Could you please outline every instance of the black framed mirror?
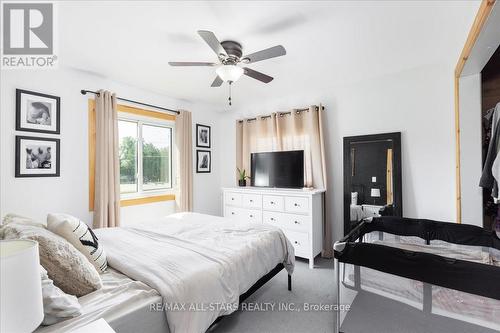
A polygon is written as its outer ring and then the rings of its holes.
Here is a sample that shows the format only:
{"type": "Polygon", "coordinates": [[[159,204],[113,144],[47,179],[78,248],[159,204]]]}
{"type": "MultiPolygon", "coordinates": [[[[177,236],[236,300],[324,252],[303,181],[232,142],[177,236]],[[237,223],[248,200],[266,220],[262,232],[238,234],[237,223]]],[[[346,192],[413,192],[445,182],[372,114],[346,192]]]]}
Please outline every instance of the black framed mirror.
{"type": "Polygon", "coordinates": [[[402,195],[401,148],[401,132],[344,137],[343,147],[344,161],[344,236],[361,220],[369,217],[384,216],[397,216],[402,217],[403,212],[402,195]]]}

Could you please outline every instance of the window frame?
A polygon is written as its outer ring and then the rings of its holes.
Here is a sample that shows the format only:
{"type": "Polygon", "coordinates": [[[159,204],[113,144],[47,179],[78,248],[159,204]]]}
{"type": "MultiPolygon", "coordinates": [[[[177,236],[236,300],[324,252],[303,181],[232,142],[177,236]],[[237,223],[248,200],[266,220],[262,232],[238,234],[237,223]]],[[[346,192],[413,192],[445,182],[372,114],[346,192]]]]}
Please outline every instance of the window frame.
{"type": "MultiPolygon", "coordinates": [[[[171,201],[175,200],[175,195],[178,185],[176,155],[174,152],[175,140],[175,115],[173,115],[161,112],[148,110],[122,104],[117,104],[117,108],[119,119],[123,113],[129,118],[135,117],[140,118],[146,122],[159,123],[172,127],[171,138],[171,161],[172,165],[171,170],[171,188],[158,190],[152,190],[143,195],[138,195],[138,191],[128,196],[124,196],[120,195],[120,206],[122,207],[166,201],[171,201]]],[[[94,211],[95,187],[95,133],[96,129],[95,124],[95,99],[88,99],[88,152],[89,168],[88,172],[89,186],[89,211],[94,211]]]]}
{"type": "Polygon", "coordinates": [[[136,164],[137,170],[136,175],[137,191],[132,193],[120,193],[121,200],[124,200],[138,198],[144,198],[154,196],[174,193],[176,185],[174,179],[175,158],[173,153],[175,130],[175,122],[136,115],[118,111],[118,121],[127,121],[137,123],[137,157],[136,164]],[[170,187],[158,189],[146,190],[143,189],[143,136],[142,137],[143,129],[143,125],[152,126],[170,129],[171,133],[170,138],[170,187]]]}

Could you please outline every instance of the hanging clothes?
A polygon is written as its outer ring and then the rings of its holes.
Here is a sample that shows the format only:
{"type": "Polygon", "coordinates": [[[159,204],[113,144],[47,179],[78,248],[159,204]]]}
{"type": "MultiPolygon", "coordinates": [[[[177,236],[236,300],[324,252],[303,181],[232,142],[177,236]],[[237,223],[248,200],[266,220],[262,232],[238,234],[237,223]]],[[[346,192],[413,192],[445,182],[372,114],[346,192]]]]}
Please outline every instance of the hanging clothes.
{"type": "MultiPolygon", "coordinates": [[[[497,153],[500,151],[500,139],[499,141],[498,139],[496,148],[497,154],[492,166],[492,175],[495,179],[492,195],[495,200],[495,203],[498,203],[499,195],[499,185],[498,185],[500,181],[500,154],[497,153]]],[[[494,114],[499,115],[500,115],[500,103],[497,103],[496,107],[495,108],[494,114]]],[[[496,133],[500,133],[500,129],[498,127],[496,133]]]]}
{"type": "MultiPolygon", "coordinates": [[[[500,118],[500,102],[494,109],[491,124],[491,136],[490,143],[488,147],[488,152],[484,163],[483,172],[481,178],[478,185],[484,188],[493,189],[495,185],[496,180],[492,172],[493,164],[497,158],[500,141],[500,131],[498,127],[500,118]]],[[[497,197],[498,195],[498,184],[497,187],[497,197]]]]}
{"type": "Polygon", "coordinates": [[[492,195],[494,198],[498,198],[498,181],[500,181],[500,160],[496,160],[499,157],[500,143],[500,130],[499,126],[500,114],[500,103],[498,103],[495,108],[493,112],[491,129],[492,129],[491,137],[488,148],[487,156],[484,165],[479,185],[484,188],[492,189],[492,195]],[[495,172],[495,176],[493,173],[493,168],[495,161],[497,161],[495,172]]]}

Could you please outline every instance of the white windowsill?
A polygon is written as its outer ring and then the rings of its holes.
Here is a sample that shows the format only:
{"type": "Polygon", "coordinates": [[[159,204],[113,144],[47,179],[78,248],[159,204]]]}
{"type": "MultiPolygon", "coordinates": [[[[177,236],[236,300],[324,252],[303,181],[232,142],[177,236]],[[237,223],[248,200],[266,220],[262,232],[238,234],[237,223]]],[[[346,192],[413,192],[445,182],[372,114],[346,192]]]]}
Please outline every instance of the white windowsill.
{"type": "Polygon", "coordinates": [[[176,190],[175,188],[167,188],[169,189],[154,190],[141,192],[131,193],[121,194],[120,197],[121,200],[126,200],[144,198],[159,196],[164,195],[175,195],[177,191],[176,190]]]}

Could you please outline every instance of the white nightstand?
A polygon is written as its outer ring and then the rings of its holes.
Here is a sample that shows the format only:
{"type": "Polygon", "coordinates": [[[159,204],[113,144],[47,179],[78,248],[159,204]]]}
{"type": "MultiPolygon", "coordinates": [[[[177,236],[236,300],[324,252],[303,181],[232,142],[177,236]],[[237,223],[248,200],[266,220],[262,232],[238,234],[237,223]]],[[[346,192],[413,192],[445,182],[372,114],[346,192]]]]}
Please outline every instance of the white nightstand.
{"type": "Polygon", "coordinates": [[[104,333],[116,333],[103,318],[101,318],[84,326],[71,331],[73,333],[97,333],[95,332],[104,333]]]}

